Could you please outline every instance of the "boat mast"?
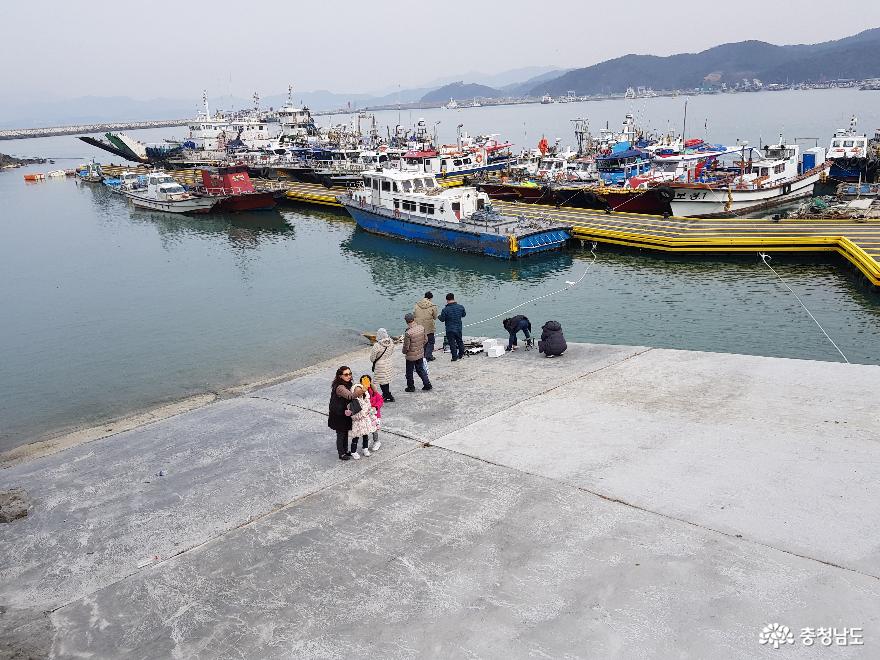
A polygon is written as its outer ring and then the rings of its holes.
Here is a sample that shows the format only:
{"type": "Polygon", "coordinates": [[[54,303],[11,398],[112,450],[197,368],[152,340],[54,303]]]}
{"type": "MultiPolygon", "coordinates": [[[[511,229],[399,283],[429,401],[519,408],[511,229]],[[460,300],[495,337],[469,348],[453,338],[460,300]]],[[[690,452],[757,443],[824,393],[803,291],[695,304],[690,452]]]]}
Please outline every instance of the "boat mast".
{"type": "Polygon", "coordinates": [[[207,93],[206,89],[204,90],[203,91],[203,104],[205,112],[206,118],[208,120],[210,120],[210,114],[209,110],[207,93]]]}
{"type": "Polygon", "coordinates": [[[684,104],[684,111],[682,137],[682,148],[684,148],[684,144],[686,140],[686,133],[687,111],[688,99],[686,96],[684,104]]]}

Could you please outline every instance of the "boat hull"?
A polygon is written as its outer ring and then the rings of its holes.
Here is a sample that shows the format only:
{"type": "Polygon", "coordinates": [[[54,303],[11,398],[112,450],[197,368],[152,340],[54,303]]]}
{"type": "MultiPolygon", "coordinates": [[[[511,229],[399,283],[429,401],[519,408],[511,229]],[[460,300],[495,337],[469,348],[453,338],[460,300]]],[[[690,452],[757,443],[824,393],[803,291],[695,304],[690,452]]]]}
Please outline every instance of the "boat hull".
{"type": "Polygon", "coordinates": [[[549,187],[544,185],[534,186],[528,186],[506,183],[476,183],[477,189],[488,194],[492,198],[506,201],[510,201],[539,204],[554,204],[553,194],[549,187]]]}
{"type": "Polygon", "coordinates": [[[669,188],[663,187],[644,189],[610,188],[606,187],[559,187],[554,190],[554,204],[560,206],[566,206],[589,209],[657,215],[671,214],[670,201],[674,195],[669,188]]]}
{"type": "Polygon", "coordinates": [[[764,210],[789,201],[811,196],[823,169],[818,167],[814,172],[802,176],[784,184],[761,189],[749,190],[739,190],[734,188],[679,184],[669,184],[676,195],[671,202],[672,214],[679,217],[707,218],[734,217],[764,210]]]}
{"type": "Polygon", "coordinates": [[[837,181],[850,182],[855,182],[862,181],[870,183],[875,181],[880,170],[880,159],[858,158],[840,158],[833,159],[828,176],[837,181]]]}
{"type": "Polygon", "coordinates": [[[275,208],[278,204],[274,192],[257,192],[227,196],[220,199],[214,209],[217,211],[236,212],[249,211],[270,210],[275,208]]]}
{"type": "Polygon", "coordinates": [[[366,208],[342,202],[345,208],[361,228],[371,233],[430,245],[506,259],[520,258],[563,247],[570,237],[569,231],[562,229],[551,229],[532,232],[513,241],[505,234],[495,234],[458,229],[453,227],[445,227],[389,216],[366,208]]]}

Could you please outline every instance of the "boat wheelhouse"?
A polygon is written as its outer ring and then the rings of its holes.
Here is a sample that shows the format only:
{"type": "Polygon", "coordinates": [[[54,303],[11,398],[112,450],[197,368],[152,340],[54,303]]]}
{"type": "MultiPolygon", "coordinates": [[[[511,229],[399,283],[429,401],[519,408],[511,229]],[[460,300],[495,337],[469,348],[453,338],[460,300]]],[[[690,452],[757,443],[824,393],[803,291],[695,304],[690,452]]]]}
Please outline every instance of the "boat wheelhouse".
{"type": "Polygon", "coordinates": [[[428,244],[503,258],[517,258],[562,247],[571,236],[567,226],[549,221],[502,216],[493,209],[488,195],[472,187],[443,188],[432,174],[403,170],[383,170],[363,173],[363,186],[353,189],[339,200],[361,228],[373,233],[428,244]]]}
{"type": "Polygon", "coordinates": [[[650,169],[652,165],[650,155],[641,149],[628,149],[621,151],[600,156],[595,160],[599,177],[604,185],[622,185],[631,178],[642,174],[650,169]]]}
{"type": "Polygon", "coordinates": [[[852,116],[849,129],[840,129],[836,131],[832,138],[827,155],[832,164],[829,173],[830,178],[842,181],[873,181],[880,167],[880,162],[871,146],[868,136],[864,134],[860,135],[856,133],[857,118],[852,116]]]}

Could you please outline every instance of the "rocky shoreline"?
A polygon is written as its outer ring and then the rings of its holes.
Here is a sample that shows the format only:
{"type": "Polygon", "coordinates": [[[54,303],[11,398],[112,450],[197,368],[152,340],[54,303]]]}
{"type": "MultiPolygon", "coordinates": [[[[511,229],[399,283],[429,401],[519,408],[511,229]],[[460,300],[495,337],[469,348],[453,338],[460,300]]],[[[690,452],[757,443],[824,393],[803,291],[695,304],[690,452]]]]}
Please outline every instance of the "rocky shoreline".
{"type": "Polygon", "coordinates": [[[18,158],[0,153],[0,169],[11,169],[20,167],[24,165],[35,164],[42,164],[47,162],[47,159],[43,158],[18,158]]]}

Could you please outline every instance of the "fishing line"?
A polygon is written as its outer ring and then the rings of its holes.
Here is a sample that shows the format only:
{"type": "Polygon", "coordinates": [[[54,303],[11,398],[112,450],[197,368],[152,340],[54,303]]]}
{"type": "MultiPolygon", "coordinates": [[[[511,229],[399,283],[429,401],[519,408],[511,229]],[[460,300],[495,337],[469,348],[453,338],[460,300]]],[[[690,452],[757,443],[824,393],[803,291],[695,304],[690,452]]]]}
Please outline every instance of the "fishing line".
{"type": "Polygon", "coordinates": [[[838,352],[846,363],[849,364],[849,361],[839,347],[833,340],[795,292],[783,279],[775,269],[770,265],[769,260],[772,258],[767,253],[758,253],[764,264],[776,275],[779,280],[794,296],[803,308],[838,352]]]}
{"type": "Polygon", "coordinates": [[[592,242],[590,253],[593,260],[588,264],[583,273],[576,281],[567,281],[565,287],[556,290],[521,303],[507,310],[483,320],[463,325],[463,328],[475,326],[501,317],[519,308],[537,301],[571,289],[578,285],[585,277],[592,266],[596,263],[597,259],[595,251],[597,246],[597,242],[592,242]]]}

